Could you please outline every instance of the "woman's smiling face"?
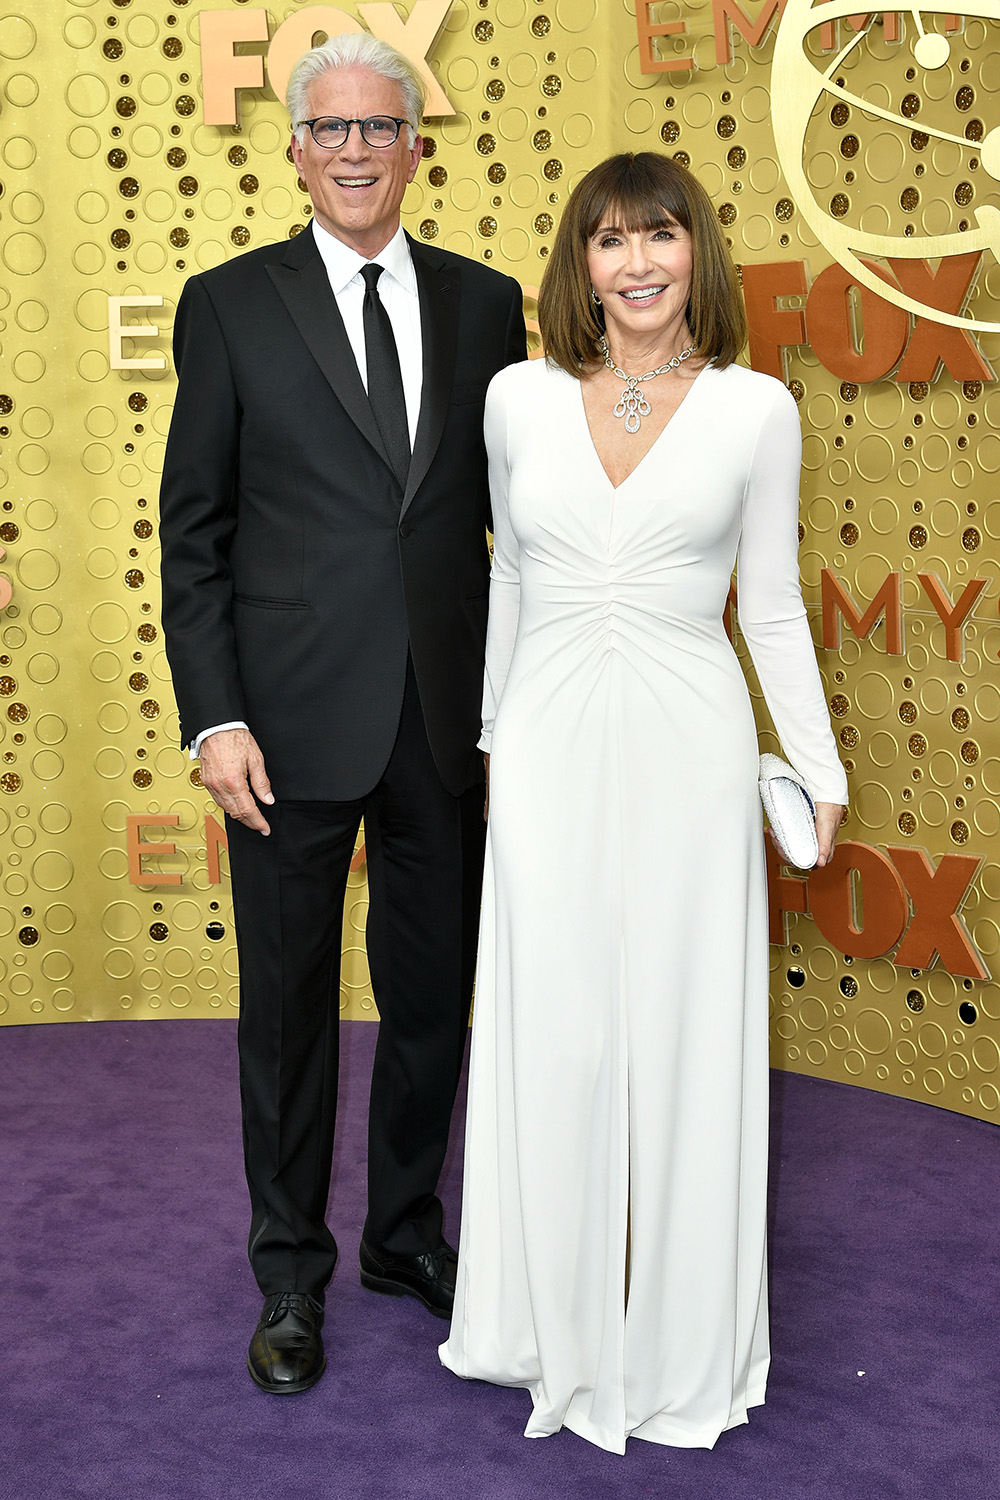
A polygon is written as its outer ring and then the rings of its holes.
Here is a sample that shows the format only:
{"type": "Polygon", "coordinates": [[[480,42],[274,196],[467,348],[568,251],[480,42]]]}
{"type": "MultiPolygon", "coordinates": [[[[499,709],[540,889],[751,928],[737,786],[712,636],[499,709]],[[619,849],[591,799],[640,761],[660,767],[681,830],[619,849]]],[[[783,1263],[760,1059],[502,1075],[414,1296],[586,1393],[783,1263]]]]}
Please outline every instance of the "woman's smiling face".
{"type": "Polygon", "coordinates": [[[691,290],[693,256],[691,234],[670,218],[649,229],[628,230],[616,223],[614,215],[609,215],[588,240],[586,258],[592,284],[601,300],[609,332],[619,331],[627,337],[656,337],[658,333],[668,333],[671,328],[682,329],[691,290]]]}

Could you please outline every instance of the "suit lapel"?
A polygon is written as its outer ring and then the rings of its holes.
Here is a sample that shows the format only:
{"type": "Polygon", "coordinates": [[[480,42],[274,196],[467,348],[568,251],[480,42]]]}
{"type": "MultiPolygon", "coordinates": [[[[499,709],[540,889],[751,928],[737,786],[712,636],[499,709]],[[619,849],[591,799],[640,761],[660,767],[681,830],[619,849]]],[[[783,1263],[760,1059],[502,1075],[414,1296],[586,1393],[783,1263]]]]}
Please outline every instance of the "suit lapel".
{"type": "Polygon", "coordinates": [[[457,347],[459,292],[459,272],[448,267],[438,254],[407,237],[416,275],[420,312],[422,352],[422,383],[421,404],[410,468],[402,508],[405,513],[428,470],[439,445],[451,398],[457,347]]]}
{"type": "MultiPolygon", "coordinates": [[[[292,240],[280,264],[268,265],[268,273],[307,347],[345,410],[368,441],[385,462],[389,462],[334,295],[312,233],[307,229],[292,240]]],[[[425,347],[424,369],[426,378],[427,363],[425,347]]]]}

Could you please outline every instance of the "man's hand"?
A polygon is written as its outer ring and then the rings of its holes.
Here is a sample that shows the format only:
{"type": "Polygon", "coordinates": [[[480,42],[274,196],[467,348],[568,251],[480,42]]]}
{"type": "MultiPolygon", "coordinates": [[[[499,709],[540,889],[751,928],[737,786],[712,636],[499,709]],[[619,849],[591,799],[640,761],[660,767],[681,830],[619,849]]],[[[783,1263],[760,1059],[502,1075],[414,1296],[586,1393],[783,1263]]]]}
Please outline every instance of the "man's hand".
{"type": "Polygon", "coordinates": [[[272,804],[274,800],[261,751],[248,729],[238,728],[215,732],[203,740],[200,751],[201,777],[202,783],[225,813],[265,836],[270,833],[270,827],[258,808],[250,789],[262,803],[272,804]]]}

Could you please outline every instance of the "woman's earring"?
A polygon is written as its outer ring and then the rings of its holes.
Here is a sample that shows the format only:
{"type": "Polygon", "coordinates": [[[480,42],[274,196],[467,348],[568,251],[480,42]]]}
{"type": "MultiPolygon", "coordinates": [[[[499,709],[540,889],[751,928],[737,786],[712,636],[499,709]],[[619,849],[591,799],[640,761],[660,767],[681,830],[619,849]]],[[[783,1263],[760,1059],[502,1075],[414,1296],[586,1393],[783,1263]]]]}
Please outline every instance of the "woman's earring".
{"type": "Polygon", "coordinates": [[[592,285],[590,292],[591,299],[594,307],[599,308],[603,305],[601,299],[592,285]]]}

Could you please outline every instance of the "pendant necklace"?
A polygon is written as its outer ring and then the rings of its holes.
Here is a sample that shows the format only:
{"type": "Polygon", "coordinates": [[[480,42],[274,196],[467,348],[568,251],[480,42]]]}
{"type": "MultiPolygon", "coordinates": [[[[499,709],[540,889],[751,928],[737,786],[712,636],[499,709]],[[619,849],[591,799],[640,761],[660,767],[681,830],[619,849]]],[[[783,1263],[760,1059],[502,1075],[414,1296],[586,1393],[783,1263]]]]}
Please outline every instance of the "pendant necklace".
{"type": "Polygon", "coordinates": [[[624,418],[626,431],[633,435],[639,430],[641,417],[650,415],[651,408],[643,393],[638,388],[641,383],[679,367],[695,352],[695,346],[691,345],[656,369],[639,376],[629,375],[615,364],[610,354],[606,338],[602,336],[598,344],[598,349],[603,356],[606,367],[627,384],[613,410],[617,418],[624,418]]]}

